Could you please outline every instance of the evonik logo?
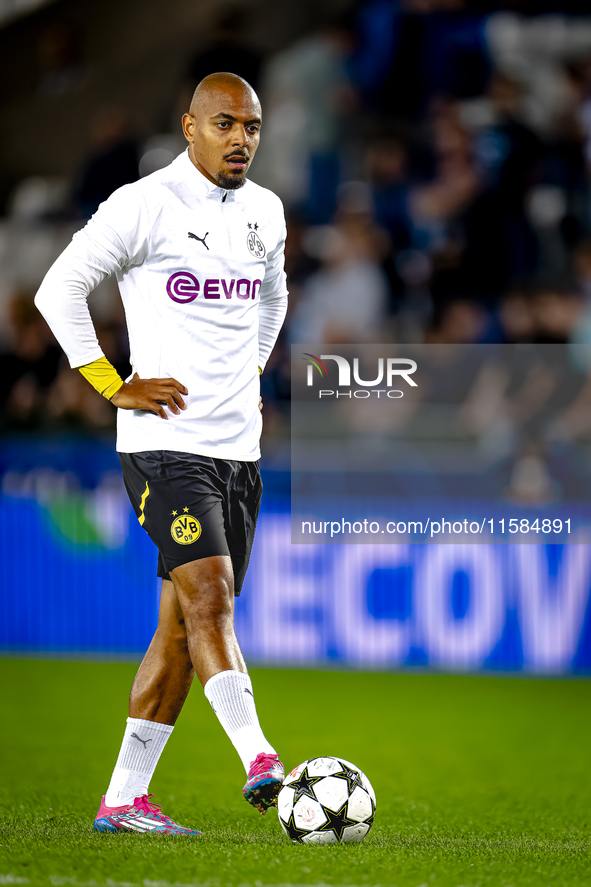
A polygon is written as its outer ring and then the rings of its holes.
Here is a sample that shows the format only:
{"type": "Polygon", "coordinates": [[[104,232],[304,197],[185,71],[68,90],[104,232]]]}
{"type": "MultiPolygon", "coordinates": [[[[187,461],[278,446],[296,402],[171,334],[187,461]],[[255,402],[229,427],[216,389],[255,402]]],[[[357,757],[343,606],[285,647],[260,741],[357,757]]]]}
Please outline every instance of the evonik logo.
{"type": "MultiPolygon", "coordinates": [[[[378,358],[377,377],[371,380],[360,379],[359,358],[353,358],[353,379],[355,384],[364,387],[353,391],[339,391],[324,389],[320,389],[318,393],[319,398],[326,397],[347,397],[366,398],[374,394],[379,398],[383,392],[387,397],[397,399],[404,396],[404,392],[393,388],[394,382],[402,378],[410,387],[418,387],[416,382],[410,377],[417,371],[417,364],[414,360],[407,358],[378,358]],[[376,388],[385,381],[387,388],[376,388]]],[[[351,365],[349,360],[340,355],[332,354],[323,354],[318,357],[308,353],[303,353],[304,360],[308,362],[307,373],[307,386],[311,388],[314,384],[314,369],[316,369],[323,381],[329,374],[324,361],[333,361],[337,364],[338,372],[338,388],[351,388],[351,365]]]]}
{"type": "Polygon", "coordinates": [[[166,284],[166,290],[169,297],[175,302],[181,304],[187,304],[193,302],[202,293],[204,299],[224,299],[229,300],[235,297],[241,300],[255,299],[263,281],[259,279],[252,281],[246,278],[238,279],[216,279],[208,278],[201,283],[195,275],[187,271],[179,271],[171,275],[166,284]]]}

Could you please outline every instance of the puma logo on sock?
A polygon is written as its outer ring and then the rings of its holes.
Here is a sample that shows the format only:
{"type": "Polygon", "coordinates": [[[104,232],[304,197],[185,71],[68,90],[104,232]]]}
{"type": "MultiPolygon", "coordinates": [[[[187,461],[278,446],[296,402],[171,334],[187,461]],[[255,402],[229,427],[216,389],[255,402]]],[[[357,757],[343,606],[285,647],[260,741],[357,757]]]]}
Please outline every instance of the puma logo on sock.
{"type": "Polygon", "coordinates": [[[154,741],[150,738],[144,740],[139,737],[135,732],[131,734],[131,738],[134,738],[139,741],[143,744],[146,750],[147,742],[152,741],[154,741]]]}
{"type": "Polygon", "coordinates": [[[247,688],[244,688],[244,692],[249,694],[250,695],[254,698],[254,696],[252,692],[247,688]]]}

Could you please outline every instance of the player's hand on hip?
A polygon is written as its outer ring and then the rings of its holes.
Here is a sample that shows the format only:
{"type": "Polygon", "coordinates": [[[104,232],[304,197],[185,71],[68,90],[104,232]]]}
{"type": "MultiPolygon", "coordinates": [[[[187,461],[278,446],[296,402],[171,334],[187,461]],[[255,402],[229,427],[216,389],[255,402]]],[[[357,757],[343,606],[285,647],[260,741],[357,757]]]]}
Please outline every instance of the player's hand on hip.
{"type": "Polygon", "coordinates": [[[262,398],[263,397],[259,396],[259,409],[262,413],[263,407],[263,403],[262,398]]]}
{"type": "Polygon", "coordinates": [[[154,413],[164,419],[168,419],[166,408],[178,416],[182,410],[186,409],[186,405],[182,395],[187,395],[188,391],[182,384],[173,378],[155,379],[140,379],[137,372],[128,383],[124,383],[111,399],[112,403],[119,408],[143,410],[154,413]]]}

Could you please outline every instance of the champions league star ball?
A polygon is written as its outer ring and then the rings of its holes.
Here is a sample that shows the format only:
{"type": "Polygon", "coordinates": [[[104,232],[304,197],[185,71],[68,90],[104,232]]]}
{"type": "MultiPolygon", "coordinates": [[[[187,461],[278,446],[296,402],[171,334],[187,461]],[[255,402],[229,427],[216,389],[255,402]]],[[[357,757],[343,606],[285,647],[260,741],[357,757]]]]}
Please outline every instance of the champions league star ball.
{"type": "Polygon", "coordinates": [[[371,827],[376,809],[375,793],[365,774],[348,761],[334,757],[319,757],[305,761],[286,776],[279,794],[277,804],[279,821],[283,829],[293,842],[327,844],[341,842],[358,842],[364,839],[371,827]]]}

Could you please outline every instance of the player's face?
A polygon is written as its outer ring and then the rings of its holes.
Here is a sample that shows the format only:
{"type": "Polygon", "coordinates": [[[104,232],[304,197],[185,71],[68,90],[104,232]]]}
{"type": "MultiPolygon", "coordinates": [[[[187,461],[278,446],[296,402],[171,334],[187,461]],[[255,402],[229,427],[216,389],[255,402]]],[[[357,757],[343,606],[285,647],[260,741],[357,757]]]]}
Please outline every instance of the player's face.
{"type": "Polygon", "coordinates": [[[260,104],[253,93],[239,86],[235,87],[229,86],[212,92],[204,97],[192,113],[185,114],[183,118],[183,130],[189,145],[189,153],[192,161],[208,180],[225,189],[236,189],[242,185],[259,143],[261,122],[260,104]]]}

